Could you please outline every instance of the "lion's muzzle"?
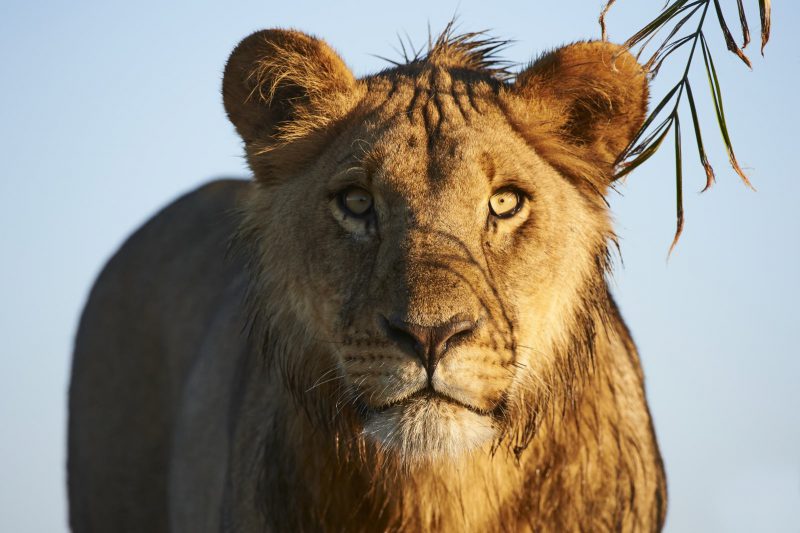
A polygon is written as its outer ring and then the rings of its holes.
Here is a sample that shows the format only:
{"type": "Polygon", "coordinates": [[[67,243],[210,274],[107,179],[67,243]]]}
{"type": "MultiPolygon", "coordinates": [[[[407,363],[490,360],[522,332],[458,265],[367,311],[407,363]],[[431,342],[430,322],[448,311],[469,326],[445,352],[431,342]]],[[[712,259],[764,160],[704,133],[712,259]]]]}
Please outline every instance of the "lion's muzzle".
{"type": "Polygon", "coordinates": [[[403,455],[416,458],[458,454],[485,444],[496,435],[497,421],[495,414],[513,378],[513,350],[502,342],[487,317],[474,318],[463,311],[444,321],[404,320],[393,314],[379,314],[376,320],[377,328],[345,342],[340,351],[340,361],[346,382],[363,414],[366,434],[403,455]]]}

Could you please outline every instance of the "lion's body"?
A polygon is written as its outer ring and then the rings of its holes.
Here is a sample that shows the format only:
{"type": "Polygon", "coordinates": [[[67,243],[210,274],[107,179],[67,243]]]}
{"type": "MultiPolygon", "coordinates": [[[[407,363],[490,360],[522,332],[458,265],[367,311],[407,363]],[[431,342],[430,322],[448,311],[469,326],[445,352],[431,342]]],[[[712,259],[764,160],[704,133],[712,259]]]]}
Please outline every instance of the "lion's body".
{"type": "Polygon", "coordinates": [[[74,531],[558,531],[657,530],[663,524],[666,500],[664,475],[647,408],[638,355],[606,286],[607,244],[614,235],[601,197],[614,157],[640,124],[647,92],[637,65],[625,56],[608,72],[611,45],[579,44],[541,59],[510,85],[498,81],[481,65],[468,64],[470,49],[442,40],[426,60],[357,81],[323,42],[292,32],[272,31],[254,35],[236,49],[226,71],[224,91],[228,113],[244,139],[256,180],[215,182],[180,199],[139,230],[111,260],[92,291],[77,337],[70,401],[69,473],[71,521],[74,531]],[[485,203],[499,194],[518,208],[503,217],[485,203]],[[577,101],[561,102],[561,90],[577,101]]]}
{"type": "MultiPolygon", "coordinates": [[[[224,345],[222,362],[234,361],[241,347],[236,344],[241,328],[229,316],[237,310],[237,291],[242,292],[240,269],[224,258],[235,223],[230,211],[244,182],[218,182],[175,202],[130,238],[105,268],[89,298],[77,336],[70,395],[69,479],[72,526],[77,531],[167,531],[171,468],[174,464],[172,445],[179,436],[175,429],[184,423],[181,405],[191,374],[206,351],[224,345]]],[[[193,468],[214,468],[214,463],[202,461],[193,468]]]]}

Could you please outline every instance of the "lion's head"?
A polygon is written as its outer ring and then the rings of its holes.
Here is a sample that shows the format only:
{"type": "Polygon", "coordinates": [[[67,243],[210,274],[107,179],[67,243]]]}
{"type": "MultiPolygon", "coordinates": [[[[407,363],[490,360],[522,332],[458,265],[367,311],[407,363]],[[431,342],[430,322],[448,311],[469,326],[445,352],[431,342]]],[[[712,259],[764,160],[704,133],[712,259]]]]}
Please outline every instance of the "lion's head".
{"type": "Polygon", "coordinates": [[[252,250],[254,312],[270,359],[301,406],[324,423],[348,419],[349,428],[380,449],[408,461],[445,456],[502,443],[524,448],[546,406],[568,398],[592,363],[592,340],[609,307],[605,278],[607,247],[613,236],[604,198],[617,158],[642,123],[647,97],[646,78],[636,61],[620,47],[600,42],[581,42],[545,54],[510,80],[490,59],[496,41],[442,35],[425,56],[358,80],[325,42],[295,31],[269,30],[252,34],[234,50],[224,74],[225,109],[244,140],[255,183],[240,237],[252,250]]]}

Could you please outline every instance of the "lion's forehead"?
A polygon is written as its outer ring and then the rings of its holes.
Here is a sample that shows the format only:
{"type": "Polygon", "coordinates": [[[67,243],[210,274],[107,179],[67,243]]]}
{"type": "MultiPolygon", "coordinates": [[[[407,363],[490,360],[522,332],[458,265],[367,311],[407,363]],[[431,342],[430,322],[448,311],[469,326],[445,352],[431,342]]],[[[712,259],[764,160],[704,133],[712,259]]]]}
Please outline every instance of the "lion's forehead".
{"type": "Polygon", "coordinates": [[[472,124],[480,117],[493,111],[501,111],[499,96],[503,87],[497,82],[470,74],[437,67],[428,67],[412,73],[395,72],[390,76],[377,75],[366,80],[367,90],[366,105],[374,109],[379,108],[385,114],[392,116],[404,114],[411,122],[423,122],[430,132],[434,133],[443,127],[452,127],[472,124]]]}
{"type": "Polygon", "coordinates": [[[410,197],[434,196],[465,199],[472,194],[484,194],[498,167],[513,165],[513,148],[519,146],[498,102],[497,89],[486,82],[455,78],[446,69],[428,69],[414,76],[399,76],[371,79],[359,130],[350,146],[356,147],[356,156],[374,180],[410,197]]]}

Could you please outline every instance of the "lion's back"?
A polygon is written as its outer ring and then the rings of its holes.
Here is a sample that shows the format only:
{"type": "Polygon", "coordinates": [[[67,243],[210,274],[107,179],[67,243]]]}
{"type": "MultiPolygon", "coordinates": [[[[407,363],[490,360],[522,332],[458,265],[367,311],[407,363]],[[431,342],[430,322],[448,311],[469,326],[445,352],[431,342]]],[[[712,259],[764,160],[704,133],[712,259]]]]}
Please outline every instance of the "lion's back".
{"type": "Polygon", "coordinates": [[[171,434],[185,376],[204,342],[208,342],[209,326],[222,307],[238,307],[242,266],[226,252],[236,225],[235,209],[247,186],[247,181],[219,180],[191,192],[166,207],[130,237],[103,269],[90,295],[81,319],[75,346],[69,397],[69,442],[68,473],[71,525],[74,531],[167,531],[168,474],[171,434]]]}

